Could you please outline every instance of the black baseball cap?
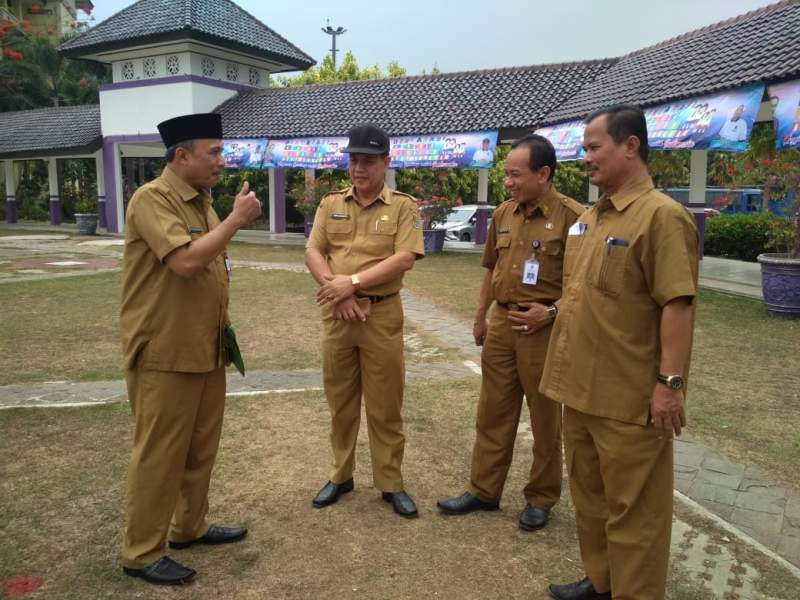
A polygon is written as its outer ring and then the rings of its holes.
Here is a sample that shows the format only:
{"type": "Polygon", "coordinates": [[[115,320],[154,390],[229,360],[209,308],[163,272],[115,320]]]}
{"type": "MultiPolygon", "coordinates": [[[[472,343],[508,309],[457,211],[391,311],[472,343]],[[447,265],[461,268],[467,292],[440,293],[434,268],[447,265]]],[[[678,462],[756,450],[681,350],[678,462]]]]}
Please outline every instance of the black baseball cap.
{"type": "Polygon", "coordinates": [[[222,139],[222,128],[221,115],[217,113],[203,113],[179,116],[162,122],[157,126],[164,145],[169,148],[181,142],[196,139],[222,139]]]}
{"type": "Polygon", "coordinates": [[[373,124],[362,124],[351,128],[348,132],[348,146],[341,150],[344,153],[358,153],[380,155],[389,153],[390,149],[390,144],[388,135],[380,128],[373,124]]]}

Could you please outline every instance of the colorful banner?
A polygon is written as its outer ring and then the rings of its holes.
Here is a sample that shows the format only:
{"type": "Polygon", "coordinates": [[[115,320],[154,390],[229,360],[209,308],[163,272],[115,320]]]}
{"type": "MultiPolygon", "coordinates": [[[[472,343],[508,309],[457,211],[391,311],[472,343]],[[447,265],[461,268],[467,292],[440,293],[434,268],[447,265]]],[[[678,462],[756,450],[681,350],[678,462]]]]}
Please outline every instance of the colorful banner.
{"type": "Polygon", "coordinates": [[[644,110],[647,122],[650,149],[707,149],[738,152],[745,151],[764,91],[763,83],[725,92],[658,106],[644,110]]]}
{"type": "Polygon", "coordinates": [[[262,168],[271,168],[280,167],[284,168],[323,169],[346,169],[348,164],[348,156],[340,151],[349,143],[347,137],[338,137],[334,138],[301,138],[285,140],[270,140],[267,147],[262,168]]]}
{"type": "Polygon", "coordinates": [[[576,160],[582,158],[585,154],[583,147],[583,134],[585,129],[585,125],[583,121],[574,121],[560,124],[554,126],[537,129],[535,133],[547,138],[555,148],[557,160],[561,161],[576,160]]]}
{"type": "Polygon", "coordinates": [[[232,140],[223,142],[223,157],[227,168],[262,168],[262,164],[267,141],[262,139],[247,139],[243,140],[232,140]]]}
{"type": "Polygon", "coordinates": [[[768,94],[773,110],[774,127],[776,140],[776,149],[800,147],[800,80],[794,81],[768,87],[768,94]]]}
{"type": "Polygon", "coordinates": [[[391,169],[427,167],[439,168],[450,167],[462,167],[488,169],[492,166],[496,149],[498,131],[482,131],[482,132],[399,137],[390,139],[391,169]]]}

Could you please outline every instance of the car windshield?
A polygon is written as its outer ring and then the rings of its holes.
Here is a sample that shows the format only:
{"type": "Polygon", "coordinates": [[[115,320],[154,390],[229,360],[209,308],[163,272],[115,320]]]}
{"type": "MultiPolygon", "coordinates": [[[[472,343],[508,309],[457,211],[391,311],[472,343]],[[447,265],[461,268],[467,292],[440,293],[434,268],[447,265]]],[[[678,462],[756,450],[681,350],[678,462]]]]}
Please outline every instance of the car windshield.
{"type": "Polygon", "coordinates": [[[447,223],[460,223],[465,221],[469,219],[474,211],[474,209],[470,208],[463,207],[461,208],[457,208],[453,210],[448,214],[447,219],[447,223]]]}

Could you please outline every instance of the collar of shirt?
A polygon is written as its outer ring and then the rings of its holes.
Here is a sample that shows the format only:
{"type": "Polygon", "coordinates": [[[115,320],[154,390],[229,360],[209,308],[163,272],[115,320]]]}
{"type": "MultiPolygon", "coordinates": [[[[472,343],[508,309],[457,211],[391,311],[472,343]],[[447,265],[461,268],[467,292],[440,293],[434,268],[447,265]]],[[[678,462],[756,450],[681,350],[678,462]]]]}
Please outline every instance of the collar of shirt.
{"type": "Polygon", "coordinates": [[[610,202],[619,213],[623,211],[631,204],[638,199],[654,189],[654,186],[650,175],[642,179],[634,181],[623,186],[612,196],[605,194],[598,200],[597,204],[598,210],[604,210],[610,202]]]}
{"type": "MultiPolygon", "coordinates": [[[[548,191],[543,196],[533,209],[530,215],[532,218],[538,210],[546,219],[551,212],[552,212],[554,203],[558,201],[556,192],[554,186],[551,184],[548,191]]],[[[515,214],[521,212],[524,214],[523,206],[518,203],[514,210],[515,214]]]]}
{"type": "Polygon", "coordinates": [[[205,201],[210,201],[210,194],[206,191],[199,191],[184,180],[178,175],[167,165],[163,171],[161,176],[164,181],[180,196],[183,201],[187,202],[199,197],[205,201]]]}
{"type": "MultiPolygon", "coordinates": [[[[391,205],[391,190],[385,183],[382,189],[377,198],[383,202],[387,205],[391,205]]],[[[356,195],[355,186],[350,186],[352,187],[348,188],[345,194],[345,200],[356,199],[356,195]]]]}

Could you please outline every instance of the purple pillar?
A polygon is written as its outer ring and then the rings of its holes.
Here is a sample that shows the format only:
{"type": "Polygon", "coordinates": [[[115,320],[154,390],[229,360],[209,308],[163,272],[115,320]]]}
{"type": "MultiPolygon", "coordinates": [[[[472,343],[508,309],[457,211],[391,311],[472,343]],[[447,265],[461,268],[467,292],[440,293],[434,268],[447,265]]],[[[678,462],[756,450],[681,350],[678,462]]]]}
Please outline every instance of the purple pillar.
{"type": "Polygon", "coordinates": [[[117,144],[107,138],[104,138],[102,151],[103,153],[103,166],[105,189],[105,220],[107,231],[116,233],[120,232],[121,228],[117,218],[117,205],[121,200],[118,188],[118,180],[116,174],[116,165],[119,159],[117,151],[117,144]]]}
{"type": "Polygon", "coordinates": [[[274,192],[275,206],[275,218],[274,231],[277,233],[286,233],[286,200],[285,177],[285,168],[276,168],[274,171],[274,182],[275,188],[274,192]]]}
{"type": "Polygon", "coordinates": [[[478,245],[482,245],[486,243],[488,228],[488,205],[479,205],[475,216],[476,220],[475,227],[475,238],[474,243],[478,245]]]}
{"type": "Polygon", "coordinates": [[[53,225],[60,225],[62,222],[62,208],[59,196],[55,196],[51,195],[49,198],[49,213],[50,223],[53,225]]]}
{"type": "Polygon", "coordinates": [[[5,208],[6,212],[6,222],[10,224],[17,223],[17,204],[16,200],[14,196],[7,195],[5,208]]]}

